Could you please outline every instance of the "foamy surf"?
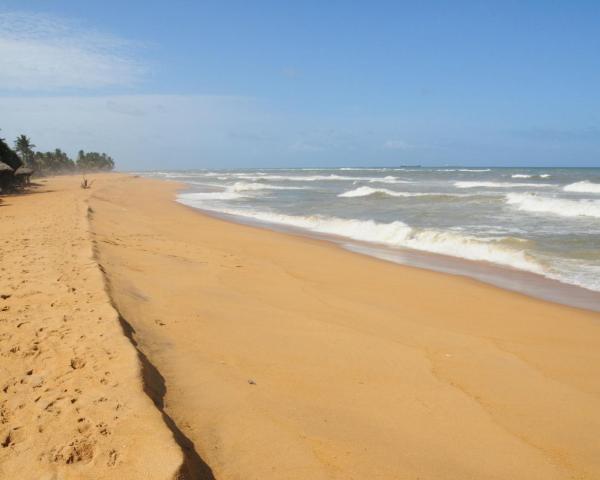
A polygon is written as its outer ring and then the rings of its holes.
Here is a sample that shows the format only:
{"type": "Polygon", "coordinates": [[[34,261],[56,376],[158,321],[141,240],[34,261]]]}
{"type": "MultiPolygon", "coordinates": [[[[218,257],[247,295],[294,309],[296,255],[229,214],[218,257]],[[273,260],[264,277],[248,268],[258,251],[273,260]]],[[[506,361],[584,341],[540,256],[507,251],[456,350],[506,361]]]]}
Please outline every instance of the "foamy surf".
{"type": "Polygon", "coordinates": [[[581,181],[577,182],[564,186],[563,190],[567,192],[588,193],[595,193],[600,194],[600,184],[596,183],[593,183],[589,181],[581,181]]]}
{"type": "Polygon", "coordinates": [[[484,181],[480,182],[476,181],[458,181],[454,183],[455,187],[463,189],[472,188],[539,188],[543,188],[554,187],[557,186],[553,184],[541,183],[529,183],[507,182],[498,182],[484,181]]]}
{"type": "Polygon", "coordinates": [[[235,192],[253,191],[270,190],[303,190],[307,187],[291,186],[284,186],[252,182],[246,182],[240,181],[228,188],[235,192]]]}
{"type": "Polygon", "coordinates": [[[393,197],[406,197],[423,196],[429,194],[423,193],[416,193],[393,191],[388,189],[382,188],[374,188],[366,186],[362,186],[355,189],[344,192],[338,195],[338,197],[345,198],[363,197],[375,195],[385,195],[393,197]]]}
{"type": "Polygon", "coordinates": [[[182,196],[178,199],[181,203],[235,216],[247,218],[263,222],[298,228],[313,232],[393,247],[401,247],[473,260],[488,262],[537,273],[543,273],[544,269],[523,251],[503,244],[504,239],[495,238],[487,239],[445,231],[415,229],[400,221],[382,223],[371,220],[345,219],[318,215],[308,216],[300,216],[261,211],[253,211],[216,207],[208,205],[198,205],[193,198],[182,196]]]}
{"type": "Polygon", "coordinates": [[[233,200],[243,198],[244,196],[238,193],[231,191],[219,191],[217,192],[201,192],[185,193],[180,195],[180,198],[189,202],[195,202],[205,200],[233,200]]]}
{"type": "Polygon", "coordinates": [[[557,198],[541,196],[527,193],[509,193],[506,197],[506,203],[513,206],[522,211],[534,213],[551,214],[566,217],[585,217],[600,218],[600,200],[588,200],[584,199],[580,200],[561,199],[557,198]]]}
{"type": "MultiPolygon", "coordinates": [[[[600,289],[593,273],[600,270],[600,197],[596,191],[600,169],[503,169],[467,167],[405,168],[356,168],[349,166],[343,169],[311,168],[301,169],[211,170],[180,172],[155,172],[151,176],[188,182],[190,189],[180,200],[198,208],[236,215],[240,218],[304,229],[319,234],[326,234],[383,247],[408,248],[471,260],[485,261],[541,274],[547,277],[591,289],[600,289]]],[[[393,253],[393,248],[389,251],[401,259],[406,253],[393,253]]],[[[441,261],[432,255],[432,262],[441,261]]]]}
{"type": "Polygon", "coordinates": [[[428,192],[408,192],[398,191],[382,188],[374,188],[367,186],[362,186],[336,195],[341,198],[350,198],[365,197],[377,195],[393,197],[441,197],[457,197],[472,196],[468,194],[459,194],[428,192]]]}
{"type": "Polygon", "coordinates": [[[371,183],[384,183],[393,184],[412,183],[412,182],[400,179],[400,178],[393,176],[385,176],[387,177],[377,178],[361,178],[361,180],[366,180],[370,182],[371,183]]]}
{"type": "Polygon", "coordinates": [[[439,169],[435,171],[442,172],[471,172],[476,173],[489,172],[492,170],[490,169],[439,169]]]}

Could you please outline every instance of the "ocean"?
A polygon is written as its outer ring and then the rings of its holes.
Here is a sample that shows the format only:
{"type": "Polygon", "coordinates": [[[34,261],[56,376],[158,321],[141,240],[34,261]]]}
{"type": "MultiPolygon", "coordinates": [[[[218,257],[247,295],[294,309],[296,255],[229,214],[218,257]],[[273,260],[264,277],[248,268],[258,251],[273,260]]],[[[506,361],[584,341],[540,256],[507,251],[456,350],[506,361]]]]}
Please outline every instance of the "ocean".
{"type": "Polygon", "coordinates": [[[211,170],[143,172],[144,175],[184,182],[189,187],[180,193],[178,201],[186,205],[239,221],[316,236],[334,241],[349,249],[391,261],[469,276],[508,288],[548,299],[597,309],[600,299],[600,168],[527,168],[400,167],[396,168],[334,168],[211,170]]]}

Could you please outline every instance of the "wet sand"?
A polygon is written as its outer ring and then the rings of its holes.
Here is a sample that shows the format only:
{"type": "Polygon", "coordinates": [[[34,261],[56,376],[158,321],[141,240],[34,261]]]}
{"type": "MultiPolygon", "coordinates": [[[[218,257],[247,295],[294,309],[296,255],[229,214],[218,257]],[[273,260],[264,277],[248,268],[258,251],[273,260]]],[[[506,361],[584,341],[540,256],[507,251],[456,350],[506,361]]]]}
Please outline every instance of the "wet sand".
{"type": "Polygon", "coordinates": [[[96,254],[106,276],[110,294],[139,349],[163,382],[150,391],[187,441],[186,452],[199,477],[223,479],[508,479],[600,479],[600,314],[526,297],[469,279],[397,265],[349,252],[329,243],[227,222],[203,214],[173,202],[178,184],[116,175],[109,182],[99,178],[89,200],[93,212],[90,218],[96,254]]]}

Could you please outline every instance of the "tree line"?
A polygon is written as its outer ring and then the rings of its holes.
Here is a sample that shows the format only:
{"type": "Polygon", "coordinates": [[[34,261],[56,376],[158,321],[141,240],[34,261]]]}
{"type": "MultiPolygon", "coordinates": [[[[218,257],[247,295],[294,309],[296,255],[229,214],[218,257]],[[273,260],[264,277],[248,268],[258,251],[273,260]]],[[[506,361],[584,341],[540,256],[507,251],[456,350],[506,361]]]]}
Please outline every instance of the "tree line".
{"type": "Polygon", "coordinates": [[[79,151],[76,160],[71,159],[65,152],[58,148],[53,151],[45,152],[35,151],[36,146],[32,142],[30,138],[25,135],[21,135],[14,141],[14,150],[9,146],[4,139],[0,138],[0,161],[9,166],[15,171],[21,167],[31,169],[35,175],[46,175],[77,172],[110,171],[114,169],[115,163],[113,159],[105,153],[79,151]]]}

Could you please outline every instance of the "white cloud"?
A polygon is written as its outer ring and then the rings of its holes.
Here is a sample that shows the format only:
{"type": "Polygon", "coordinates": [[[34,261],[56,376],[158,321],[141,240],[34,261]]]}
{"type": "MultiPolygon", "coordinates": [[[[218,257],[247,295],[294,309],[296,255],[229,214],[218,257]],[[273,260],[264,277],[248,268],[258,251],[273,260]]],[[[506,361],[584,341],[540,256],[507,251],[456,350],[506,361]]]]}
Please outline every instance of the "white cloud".
{"type": "Polygon", "coordinates": [[[145,69],[127,53],[133,48],[133,44],[117,37],[101,34],[85,27],[59,18],[45,15],[22,13],[0,13],[0,89],[17,90],[40,90],[45,91],[68,88],[92,89],[120,85],[131,85],[139,81],[145,69]]]}

